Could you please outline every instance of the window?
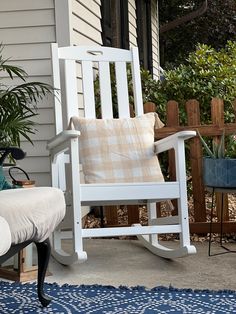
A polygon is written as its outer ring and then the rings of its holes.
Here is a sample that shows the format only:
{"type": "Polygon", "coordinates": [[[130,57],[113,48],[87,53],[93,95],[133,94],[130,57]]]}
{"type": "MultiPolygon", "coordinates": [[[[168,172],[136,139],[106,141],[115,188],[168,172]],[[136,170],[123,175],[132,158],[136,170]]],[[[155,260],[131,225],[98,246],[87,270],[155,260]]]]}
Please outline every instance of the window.
{"type": "Polygon", "coordinates": [[[137,26],[137,41],[139,50],[140,62],[141,66],[145,69],[149,70],[152,74],[152,41],[151,20],[151,0],[136,0],[136,4],[137,26]]]}
{"type": "Polygon", "coordinates": [[[129,41],[128,18],[128,0],[101,0],[101,5],[102,27],[102,38],[104,46],[108,46],[120,48],[129,49],[129,41]]]}

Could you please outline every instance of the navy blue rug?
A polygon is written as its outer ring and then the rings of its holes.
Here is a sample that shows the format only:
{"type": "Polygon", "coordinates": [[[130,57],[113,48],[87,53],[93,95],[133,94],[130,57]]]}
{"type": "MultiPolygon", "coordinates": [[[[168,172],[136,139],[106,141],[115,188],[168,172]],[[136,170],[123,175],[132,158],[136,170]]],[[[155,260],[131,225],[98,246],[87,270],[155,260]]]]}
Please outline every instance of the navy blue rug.
{"type": "Polygon", "coordinates": [[[45,284],[45,292],[53,298],[51,304],[46,308],[42,308],[37,298],[36,289],[35,284],[24,284],[4,282],[0,282],[0,314],[20,313],[24,314],[33,313],[51,313],[62,314],[67,313],[100,314],[104,313],[115,314],[142,314],[161,313],[165,314],[192,313],[217,314],[219,313],[226,314],[236,313],[236,291],[220,291],[198,290],[157,287],[149,290],[142,287],[135,287],[131,288],[123,287],[116,288],[111,286],[101,286],[97,285],[87,286],[74,286],[66,285],[60,286],[56,284],[45,284]]]}

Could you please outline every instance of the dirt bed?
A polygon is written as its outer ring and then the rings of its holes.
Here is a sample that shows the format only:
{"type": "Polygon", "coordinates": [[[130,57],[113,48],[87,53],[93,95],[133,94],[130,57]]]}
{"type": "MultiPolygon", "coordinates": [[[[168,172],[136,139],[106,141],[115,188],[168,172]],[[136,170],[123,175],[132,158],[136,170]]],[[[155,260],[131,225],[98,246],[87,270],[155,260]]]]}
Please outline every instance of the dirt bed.
{"type": "MultiPolygon", "coordinates": [[[[96,211],[87,215],[84,220],[84,228],[96,228],[101,227],[101,219],[96,211]]],[[[236,221],[236,194],[228,194],[228,201],[229,221],[236,221]]],[[[118,208],[117,212],[118,216],[118,223],[121,225],[127,225],[128,221],[127,206],[123,206],[118,208]]],[[[143,225],[147,225],[147,211],[145,206],[141,206],[139,210],[140,223],[143,225]]],[[[206,209],[207,207],[206,216],[207,221],[210,221],[211,207],[211,196],[208,194],[206,194],[206,209]]],[[[194,212],[193,201],[190,196],[188,203],[189,213],[189,218],[190,222],[194,222],[194,212]]],[[[198,242],[203,242],[208,240],[209,235],[204,236],[200,236],[196,234],[191,234],[191,241],[198,242]]],[[[236,240],[236,233],[232,233],[230,234],[226,234],[224,238],[224,242],[230,242],[236,240]]],[[[163,240],[178,240],[178,236],[171,234],[166,235],[162,235],[161,238],[163,240]]],[[[168,209],[167,211],[164,203],[161,207],[161,212],[162,216],[167,216],[171,215],[171,211],[168,209]]],[[[216,222],[219,220],[214,209],[213,214],[213,221],[216,222]]],[[[213,241],[217,241],[219,235],[214,233],[212,237],[213,241]]],[[[106,227],[106,217],[104,217],[104,224],[106,227]]]]}

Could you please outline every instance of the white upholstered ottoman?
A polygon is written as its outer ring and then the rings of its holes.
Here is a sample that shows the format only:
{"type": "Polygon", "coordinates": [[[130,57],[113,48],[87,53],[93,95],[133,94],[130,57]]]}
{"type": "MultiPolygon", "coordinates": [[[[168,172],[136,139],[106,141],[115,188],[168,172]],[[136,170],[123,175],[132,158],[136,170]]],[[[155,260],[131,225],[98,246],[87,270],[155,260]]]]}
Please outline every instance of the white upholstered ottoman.
{"type": "Polygon", "coordinates": [[[4,255],[9,249],[11,245],[11,235],[9,226],[7,222],[4,218],[0,216],[0,256],[4,255]]]}
{"type": "Polygon", "coordinates": [[[50,246],[49,237],[57,226],[62,220],[65,214],[65,204],[64,195],[62,191],[56,188],[50,187],[36,187],[34,188],[23,188],[6,190],[0,191],[0,263],[2,263],[23,248],[32,242],[36,244],[38,255],[38,297],[43,306],[47,306],[50,302],[50,300],[43,292],[43,285],[46,271],[50,255],[50,246]]]}
{"type": "Polygon", "coordinates": [[[10,226],[11,236],[11,244],[17,244],[30,240],[38,242],[42,242],[47,239],[55,228],[61,221],[65,214],[65,205],[64,196],[61,190],[50,187],[37,187],[33,188],[23,188],[11,190],[5,190],[0,192],[0,216],[4,217],[10,226]]]}

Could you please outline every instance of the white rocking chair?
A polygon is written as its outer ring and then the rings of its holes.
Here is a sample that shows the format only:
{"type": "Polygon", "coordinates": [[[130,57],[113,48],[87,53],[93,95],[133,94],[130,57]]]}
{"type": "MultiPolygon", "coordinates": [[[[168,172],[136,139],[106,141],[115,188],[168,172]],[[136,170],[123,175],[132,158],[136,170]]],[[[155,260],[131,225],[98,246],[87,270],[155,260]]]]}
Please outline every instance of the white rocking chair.
{"type": "Polygon", "coordinates": [[[136,47],[129,51],[115,48],[101,47],[66,47],[58,48],[57,44],[52,44],[52,58],[54,87],[63,91],[63,97],[55,95],[55,118],[57,135],[48,144],[52,162],[52,185],[64,190],[68,204],[66,218],[54,233],[54,237],[52,242],[53,256],[61,263],[67,265],[77,261],[82,262],[87,259],[87,255],[83,248],[83,238],[129,235],[137,235],[139,240],[153,253],[165,258],[174,258],[196,253],[195,247],[190,244],[188,211],[187,204],[186,176],[184,140],[194,137],[196,131],[182,131],[154,143],[153,133],[148,135],[150,129],[146,130],[145,126],[150,124],[147,120],[152,120],[152,131],[154,125],[153,120],[154,114],[143,115],[143,106],[138,51],[136,47]],[[119,227],[84,229],[82,225],[82,206],[101,206],[110,204],[146,204],[149,216],[149,222],[148,226],[135,225],[130,227],[119,227]],[[157,167],[157,173],[160,169],[156,155],[173,148],[175,152],[176,172],[177,178],[175,182],[165,182],[152,168],[154,162],[157,167]],[[145,140],[152,140],[147,149],[148,151],[141,161],[135,160],[139,152],[138,147],[132,156],[133,143],[129,145],[129,141],[138,141],[138,146],[142,146],[140,138],[136,139],[137,133],[130,140],[125,126],[135,123],[131,130],[144,127],[145,133],[138,136],[145,140]],[[177,199],[178,207],[178,216],[157,218],[156,211],[156,203],[170,199],[177,199]],[[110,71],[110,62],[115,65],[117,97],[119,119],[113,119],[113,112],[110,71]],[[180,241],[178,249],[171,249],[161,245],[158,241],[158,234],[178,233],[180,241]],[[127,78],[127,63],[131,63],[135,109],[135,115],[141,118],[130,118],[130,111],[127,78]],[[99,72],[99,78],[102,119],[96,119],[96,113],[94,89],[94,79],[99,72]],[[114,131],[121,120],[119,132],[124,132],[116,148],[110,148],[116,140],[107,138],[114,131]],[[67,253],[62,248],[62,239],[73,238],[73,253],[67,253]],[[128,165],[116,172],[115,165],[126,165],[124,161],[132,159],[131,164],[137,161],[139,166],[143,164],[143,169],[136,168],[136,163],[131,172],[128,165]],[[84,106],[84,118],[78,119],[79,112],[78,108],[84,106]],[[100,169],[104,158],[114,158],[114,160],[105,160],[105,173],[100,169]],[[119,148],[125,139],[127,154],[123,149],[119,155],[119,148]],[[82,98],[81,91],[77,92],[77,87],[82,85],[83,105],[77,100],[82,98]],[[85,172],[85,184],[82,178],[81,161],[85,172]],[[143,182],[137,174],[144,170],[143,182]],[[68,129],[69,124],[79,129],[68,129]],[[151,159],[152,165],[145,166],[151,159]],[[109,177],[112,172],[114,181],[109,177]],[[66,125],[63,129],[63,118],[66,125]],[[135,177],[129,175],[132,171],[135,177]],[[84,152],[86,156],[79,156],[84,152]]]}

